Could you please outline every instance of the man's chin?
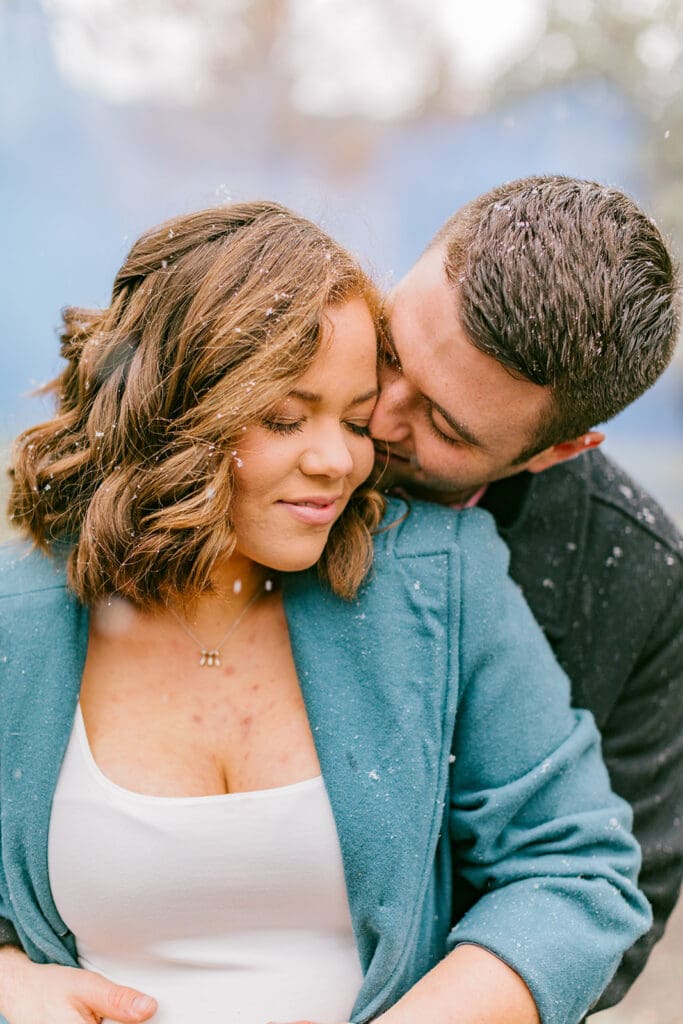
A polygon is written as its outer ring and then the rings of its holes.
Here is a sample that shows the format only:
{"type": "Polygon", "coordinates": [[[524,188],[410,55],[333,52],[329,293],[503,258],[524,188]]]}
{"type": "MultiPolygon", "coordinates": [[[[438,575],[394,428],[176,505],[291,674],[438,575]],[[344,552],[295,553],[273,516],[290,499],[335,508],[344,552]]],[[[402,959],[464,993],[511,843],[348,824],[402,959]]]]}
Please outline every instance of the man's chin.
{"type": "Polygon", "coordinates": [[[451,489],[447,490],[437,487],[432,486],[415,481],[410,481],[394,486],[394,490],[400,490],[415,498],[434,503],[442,504],[447,506],[463,504],[469,497],[469,492],[465,494],[451,489]]]}
{"type": "Polygon", "coordinates": [[[463,496],[463,492],[458,489],[457,484],[440,480],[433,480],[423,475],[406,460],[396,458],[392,458],[382,464],[378,458],[376,462],[373,480],[375,486],[385,491],[402,490],[416,498],[447,505],[456,504],[467,499],[472,492],[472,488],[463,496]]]}
{"type": "Polygon", "coordinates": [[[390,490],[396,488],[405,488],[411,490],[418,482],[417,473],[407,459],[401,459],[397,457],[387,457],[383,455],[376,458],[372,479],[375,486],[383,490],[390,490]]]}

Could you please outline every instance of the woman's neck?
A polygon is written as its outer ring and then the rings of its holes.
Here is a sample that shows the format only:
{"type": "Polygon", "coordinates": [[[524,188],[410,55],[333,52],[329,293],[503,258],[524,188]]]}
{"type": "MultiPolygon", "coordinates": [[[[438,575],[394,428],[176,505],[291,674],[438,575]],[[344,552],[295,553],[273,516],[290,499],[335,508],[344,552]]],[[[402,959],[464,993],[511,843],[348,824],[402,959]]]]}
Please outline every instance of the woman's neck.
{"type": "Polygon", "coordinates": [[[175,608],[192,628],[210,631],[229,626],[230,622],[240,616],[248,605],[258,601],[259,597],[273,589],[273,572],[238,553],[217,562],[211,575],[212,591],[186,602],[180,601],[176,603],[175,608]]]}

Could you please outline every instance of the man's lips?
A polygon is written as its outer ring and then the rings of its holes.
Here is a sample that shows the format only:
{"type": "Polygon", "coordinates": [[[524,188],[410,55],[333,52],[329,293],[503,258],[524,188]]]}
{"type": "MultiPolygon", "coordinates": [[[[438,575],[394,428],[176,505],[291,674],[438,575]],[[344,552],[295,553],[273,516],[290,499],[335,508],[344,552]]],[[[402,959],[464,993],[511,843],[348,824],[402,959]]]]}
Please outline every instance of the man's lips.
{"type": "Polygon", "coordinates": [[[323,526],[331,524],[337,517],[337,503],[343,495],[334,495],[332,496],[315,496],[285,500],[279,502],[295,519],[308,525],[323,526]]]}

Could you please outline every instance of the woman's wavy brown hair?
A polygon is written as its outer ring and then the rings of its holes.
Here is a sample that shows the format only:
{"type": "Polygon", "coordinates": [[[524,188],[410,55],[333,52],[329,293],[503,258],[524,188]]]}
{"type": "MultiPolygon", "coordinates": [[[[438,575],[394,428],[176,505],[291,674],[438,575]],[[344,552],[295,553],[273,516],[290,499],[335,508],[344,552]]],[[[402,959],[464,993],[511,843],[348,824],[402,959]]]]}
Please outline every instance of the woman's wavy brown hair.
{"type": "MultiPolygon", "coordinates": [[[[324,309],[360,295],[376,318],[379,305],[375,288],[354,259],[313,223],[272,202],[253,202],[224,206],[174,218],[144,234],[134,246],[115,279],[110,307],[101,311],[66,308],[61,351],[68,365],[46,389],[57,395],[56,417],[21,433],[14,448],[10,518],[46,552],[64,543],[70,546],[67,581],[80,601],[89,605],[114,592],[142,607],[152,607],[178,597],[190,598],[211,589],[210,576],[216,560],[235,548],[230,510],[235,490],[235,460],[244,426],[262,420],[307,369],[319,349],[324,309]]],[[[367,487],[358,490],[333,528],[319,565],[320,575],[339,596],[353,597],[372,564],[371,531],[380,521],[384,504],[377,491],[367,487]]]]}

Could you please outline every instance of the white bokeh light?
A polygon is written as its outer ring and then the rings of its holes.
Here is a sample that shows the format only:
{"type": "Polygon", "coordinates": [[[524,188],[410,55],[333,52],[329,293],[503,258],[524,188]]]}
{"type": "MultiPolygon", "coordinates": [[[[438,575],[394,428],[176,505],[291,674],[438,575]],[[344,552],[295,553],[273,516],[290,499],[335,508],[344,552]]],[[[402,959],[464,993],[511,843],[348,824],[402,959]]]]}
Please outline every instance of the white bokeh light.
{"type": "MultiPolygon", "coordinates": [[[[544,26],[544,0],[519,0],[511,5],[502,0],[481,0],[476,4],[460,5],[446,0],[397,0],[392,4],[378,0],[291,0],[283,7],[278,42],[273,54],[286,73],[292,106],[308,116],[362,116],[388,120],[415,113],[444,69],[435,67],[435,48],[451,80],[462,92],[482,90],[544,26]]],[[[198,0],[188,5],[150,0],[143,5],[131,0],[44,0],[59,66],[65,76],[80,87],[119,103],[146,101],[184,106],[204,99],[214,86],[212,68],[230,63],[248,43],[247,0],[198,0]]]]}
{"type": "Polygon", "coordinates": [[[64,76],[82,88],[94,92],[115,103],[124,103],[147,100],[176,105],[191,105],[204,97],[210,88],[211,28],[214,18],[218,17],[223,28],[232,8],[231,30],[222,42],[223,48],[238,49],[244,40],[239,18],[243,3],[224,3],[219,0],[204,0],[196,6],[173,5],[154,0],[143,5],[130,0],[44,0],[44,5],[51,17],[52,39],[58,65],[64,76]]]}

